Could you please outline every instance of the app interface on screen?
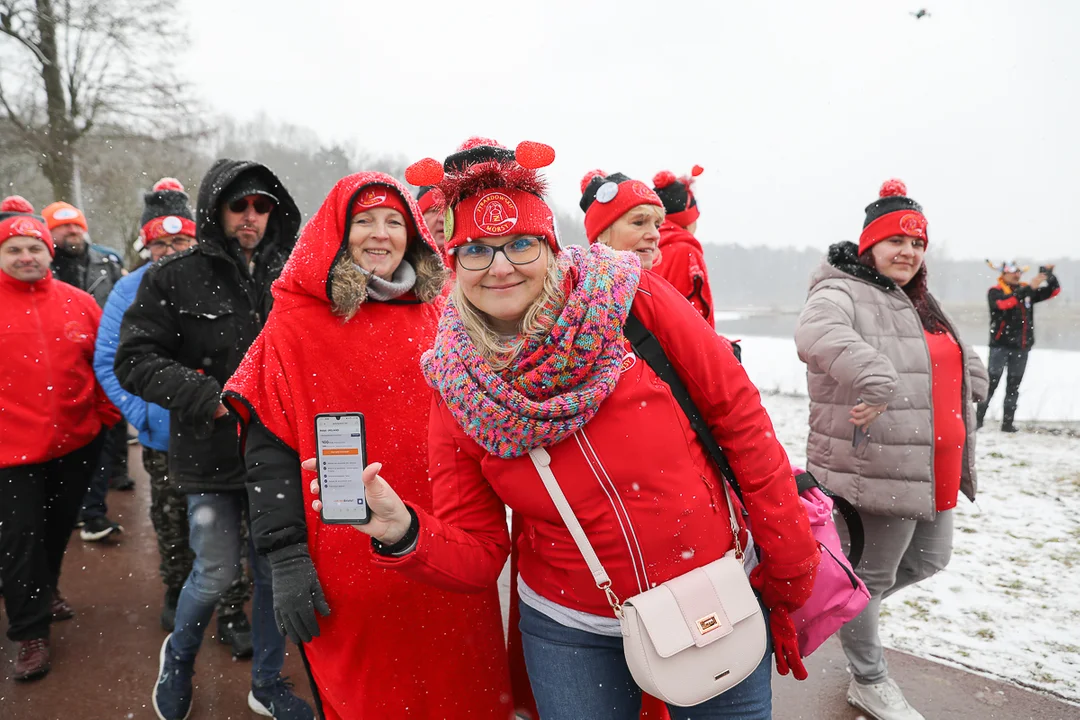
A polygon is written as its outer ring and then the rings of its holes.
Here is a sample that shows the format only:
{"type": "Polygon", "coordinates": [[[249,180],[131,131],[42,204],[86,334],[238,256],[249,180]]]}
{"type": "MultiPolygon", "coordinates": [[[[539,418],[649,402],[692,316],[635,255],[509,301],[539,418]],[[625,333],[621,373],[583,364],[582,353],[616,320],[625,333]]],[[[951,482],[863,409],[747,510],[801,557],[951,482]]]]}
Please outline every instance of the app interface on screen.
{"type": "Polygon", "coordinates": [[[321,495],[324,506],[323,513],[325,517],[335,519],[364,519],[368,515],[362,479],[362,473],[365,462],[362,447],[361,418],[353,416],[330,417],[318,417],[317,433],[319,473],[321,481],[321,495]]]}

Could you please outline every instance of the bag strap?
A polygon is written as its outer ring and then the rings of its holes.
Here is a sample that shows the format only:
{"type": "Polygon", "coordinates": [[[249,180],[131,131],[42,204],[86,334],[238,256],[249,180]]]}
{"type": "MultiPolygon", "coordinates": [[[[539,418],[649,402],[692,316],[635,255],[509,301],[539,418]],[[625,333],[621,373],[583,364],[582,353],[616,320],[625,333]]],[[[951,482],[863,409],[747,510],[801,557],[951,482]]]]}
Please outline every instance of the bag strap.
{"type": "Polygon", "coordinates": [[[848,554],[848,559],[853,569],[857,567],[861,559],[865,543],[864,527],[857,509],[850,502],[821,485],[811,473],[804,471],[795,477],[799,493],[816,488],[832,500],[834,507],[843,517],[848,529],[850,546],[848,554]]]}
{"type": "MultiPolygon", "coordinates": [[[[618,618],[622,618],[622,607],[618,597],[611,588],[611,580],[599,559],[585,532],[573,511],[550,467],[550,454],[543,448],[535,448],[529,451],[529,456],[553,502],[561,518],[569,531],[585,561],[598,588],[604,591],[610,605],[618,618]]],[[[725,497],[733,534],[735,538],[737,558],[742,559],[742,552],[738,538],[738,525],[733,503],[725,497]]]]}
{"type": "Polygon", "coordinates": [[[624,335],[630,342],[635,351],[669,387],[673,396],[681,407],[702,444],[718,468],[722,476],[729,483],[745,508],[742,492],[734,473],[723,451],[720,447],[690,396],[688,391],[672,365],[663,348],[657,339],[631,311],[624,326],[624,335]]]}

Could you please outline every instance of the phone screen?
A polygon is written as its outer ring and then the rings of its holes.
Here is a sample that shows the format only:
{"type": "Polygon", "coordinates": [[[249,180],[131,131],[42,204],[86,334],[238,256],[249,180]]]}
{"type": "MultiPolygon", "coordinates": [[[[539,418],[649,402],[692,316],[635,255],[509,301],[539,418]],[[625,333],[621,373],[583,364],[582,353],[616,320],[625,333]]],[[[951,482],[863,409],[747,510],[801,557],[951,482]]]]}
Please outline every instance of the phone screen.
{"type": "Polygon", "coordinates": [[[321,414],[316,416],[316,445],[323,521],[327,523],[346,523],[363,524],[368,521],[368,511],[362,475],[366,462],[364,419],[360,413],[344,413],[340,414],[321,414]]]}

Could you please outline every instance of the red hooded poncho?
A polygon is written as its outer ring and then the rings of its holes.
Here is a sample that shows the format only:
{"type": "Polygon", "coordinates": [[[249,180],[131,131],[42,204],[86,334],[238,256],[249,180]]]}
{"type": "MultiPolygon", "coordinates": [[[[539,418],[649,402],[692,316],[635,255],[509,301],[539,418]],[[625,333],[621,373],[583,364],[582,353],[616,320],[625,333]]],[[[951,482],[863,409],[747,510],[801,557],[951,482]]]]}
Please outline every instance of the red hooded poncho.
{"type": "MultiPolygon", "coordinates": [[[[432,391],[422,378],[419,355],[433,344],[439,310],[408,295],[393,302],[365,301],[351,321],[332,314],[327,283],[332,265],[347,248],[350,206],[363,188],[375,183],[390,186],[401,195],[421,237],[412,239],[438,252],[414,199],[402,184],[382,173],[359,173],[340,180],[304,230],[273,291],[275,305],[265,327],[226,386],[231,406],[249,421],[253,412],[262,425],[305,459],[315,456],[314,416],[320,412],[359,411],[365,415],[369,461],[385,463],[383,472],[403,499],[431,511],[433,498],[427,468],[427,433],[432,391]]],[[[321,634],[304,647],[327,718],[487,718],[506,720],[512,712],[507,661],[497,589],[469,595],[443,591],[372,563],[369,537],[345,525],[323,525],[311,506],[310,484],[316,473],[302,471],[309,551],[332,614],[319,618],[321,634]]]]}

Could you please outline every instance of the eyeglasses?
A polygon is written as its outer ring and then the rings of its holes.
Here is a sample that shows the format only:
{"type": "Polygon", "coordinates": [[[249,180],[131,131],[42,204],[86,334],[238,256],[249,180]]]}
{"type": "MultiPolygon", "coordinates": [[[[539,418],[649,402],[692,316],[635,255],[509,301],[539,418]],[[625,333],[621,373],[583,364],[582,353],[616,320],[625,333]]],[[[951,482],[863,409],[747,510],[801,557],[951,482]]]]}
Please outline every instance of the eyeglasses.
{"type": "Polygon", "coordinates": [[[194,239],[186,237],[177,236],[170,242],[164,239],[160,239],[153,241],[147,245],[147,249],[151,251],[156,251],[173,249],[177,251],[182,251],[188,249],[194,243],[194,239]]]}
{"type": "Polygon", "coordinates": [[[497,253],[502,253],[511,264],[520,266],[529,264],[539,259],[542,242],[542,238],[531,236],[524,236],[499,246],[493,246],[475,243],[471,243],[455,248],[455,254],[461,268],[472,271],[480,271],[485,270],[491,266],[497,253]]]}
{"type": "Polygon", "coordinates": [[[261,196],[246,196],[233,201],[228,206],[229,210],[235,213],[242,213],[246,211],[250,205],[254,208],[255,212],[261,215],[270,213],[274,209],[275,205],[268,197],[261,196]]]}

